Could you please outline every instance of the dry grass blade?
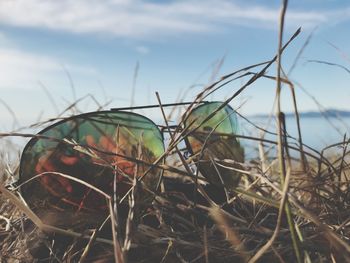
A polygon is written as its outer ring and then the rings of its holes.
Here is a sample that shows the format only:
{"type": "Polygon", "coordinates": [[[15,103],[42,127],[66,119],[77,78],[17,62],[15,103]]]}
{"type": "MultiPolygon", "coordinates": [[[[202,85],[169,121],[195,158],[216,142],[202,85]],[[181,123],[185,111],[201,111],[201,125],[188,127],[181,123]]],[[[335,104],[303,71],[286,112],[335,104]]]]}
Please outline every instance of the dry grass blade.
{"type": "Polygon", "coordinates": [[[292,65],[288,71],[287,76],[289,76],[291,75],[293,71],[296,67],[298,63],[298,62],[306,48],[309,44],[317,28],[318,27],[315,27],[308,36],[306,40],[303,45],[298,52],[294,60],[292,65]]]}
{"type": "Polygon", "coordinates": [[[13,120],[12,129],[14,129],[16,125],[20,124],[19,123],[17,117],[15,113],[12,109],[5,101],[0,98],[0,103],[3,104],[6,109],[11,115],[13,120]]]}
{"type": "Polygon", "coordinates": [[[281,114],[281,76],[282,68],[281,70],[282,50],[283,34],[285,18],[286,10],[287,10],[288,0],[284,0],[282,6],[280,16],[280,21],[278,45],[277,66],[276,90],[277,106],[276,112],[277,118],[278,150],[278,154],[281,182],[283,186],[283,195],[280,208],[279,215],[279,219],[273,236],[268,244],[271,245],[278,234],[280,225],[279,223],[282,215],[282,211],[285,209],[286,214],[288,221],[291,234],[296,257],[298,263],[301,263],[302,261],[299,244],[299,240],[297,240],[296,233],[288,202],[287,194],[289,186],[290,166],[288,168],[289,172],[287,175],[286,172],[283,143],[283,127],[284,115],[281,114]]]}
{"type": "Polygon", "coordinates": [[[88,243],[84,249],[78,263],[82,263],[85,262],[85,261],[88,256],[88,254],[93,246],[93,245],[96,240],[97,236],[107,222],[110,218],[109,216],[101,225],[99,229],[95,229],[92,234],[90,238],[88,243]]]}
{"type": "Polygon", "coordinates": [[[45,93],[52,105],[55,110],[57,116],[58,114],[59,116],[59,109],[56,103],[54,98],[45,85],[40,81],[38,81],[39,86],[43,89],[45,93]]]}
{"type": "Polygon", "coordinates": [[[62,68],[68,79],[74,101],[77,101],[76,91],[73,79],[70,73],[66,67],[62,64],[62,68]]]}
{"type": "Polygon", "coordinates": [[[339,64],[326,61],[318,60],[307,60],[307,62],[311,63],[326,64],[324,65],[334,66],[342,69],[348,73],[349,75],[350,73],[350,69],[348,69],[348,68],[344,66],[339,64]]]}
{"type": "Polygon", "coordinates": [[[210,214],[213,218],[221,232],[223,233],[227,240],[231,243],[232,247],[233,250],[238,253],[241,258],[246,262],[248,261],[249,257],[249,253],[246,251],[245,246],[241,239],[242,239],[238,234],[230,225],[227,219],[223,213],[222,214],[221,210],[216,207],[212,207],[210,210],[210,214]]]}
{"type": "Polygon", "coordinates": [[[118,232],[116,229],[117,222],[113,207],[112,201],[113,200],[109,199],[109,209],[111,220],[112,235],[113,239],[114,255],[115,263],[125,263],[124,256],[121,245],[120,245],[118,232]]]}
{"type": "Polygon", "coordinates": [[[131,101],[130,103],[131,107],[134,106],[135,95],[136,87],[136,82],[138,77],[140,65],[138,61],[137,61],[134,71],[133,82],[131,90],[131,101]]]}

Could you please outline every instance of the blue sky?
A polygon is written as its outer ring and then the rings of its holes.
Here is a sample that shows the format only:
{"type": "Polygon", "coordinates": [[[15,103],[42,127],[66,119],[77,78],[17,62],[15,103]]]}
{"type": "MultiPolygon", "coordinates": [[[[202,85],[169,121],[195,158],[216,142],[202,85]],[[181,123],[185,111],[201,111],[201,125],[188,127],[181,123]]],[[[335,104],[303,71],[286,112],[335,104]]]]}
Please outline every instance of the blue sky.
{"type": "MultiPolygon", "coordinates": [[[[280,1],[190,0],[168,1],[152,0],[1,0],[0,5],[0,97],[1,101],[0,130],[12,129],[12,117],[8,107],[16,114],[20,126],[35,122],[40,118],[53,117],[76,99],[90,94],[101,103],[111,101],[108,107],[129,106],[131,99],[134,70],[138,62],[139,66],[134,102],[138,105],[157,103],[154,92],[158,91],[164,103],[175,102],[179,95],[194,84],[200,84],[189,90],[186,100],[191,100],[211,80],[218,63],[224,57],[224,62],[215,78],[246,66],[264,61],[273,57],[276,52],[280,1]],[[73,93],[66,72],[70,74],[74,84],[73,93]],[[54,103],[49,99],[48,92],[54,99],[54,103]]],[[[313,37],[306,48],[290,78],[299,83],[324,106],[350,110],[350,74],[339,68],[307,62],[309,60],[324,60],[350,68],[350,5],[349,1],[323,0],[291,0],[286,19],[285,41],[298,27],[302,27],[302,34],[288,47],[282,62],[287,72],[310,33],[314,30],[313,37]]],[[[271,112],[274,96],[275,82],[260,79],[231,103],[235,107],[244,104],[240,111],[245,114],[266,113],[271,112]]],[[[297,87],[298,105],[301,110],[318,109],[312,99],[297,87]]],[[[233,94],[243,82],[238,80],[214,94],[210,99],[221,100],[233,94]]],[[[95,110],[96,104],[90,99],[85,99],[81,105],[81,111],[95,110]]],[[[288,92],[283,92],[283,106],[285,111],[291,111],[291,100],[288,92]]],[[[275,75],[273,66],[268,74],[275,75]]]]}

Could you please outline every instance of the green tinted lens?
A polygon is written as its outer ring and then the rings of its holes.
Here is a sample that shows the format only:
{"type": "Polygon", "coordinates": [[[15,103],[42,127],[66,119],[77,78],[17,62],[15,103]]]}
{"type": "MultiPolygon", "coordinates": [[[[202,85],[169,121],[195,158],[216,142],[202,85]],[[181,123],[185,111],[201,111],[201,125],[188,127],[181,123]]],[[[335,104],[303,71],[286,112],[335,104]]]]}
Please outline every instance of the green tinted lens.
{"type": "Polygon", "coordinates": [[[244,152],[239,142],[235,136],[239,132],[236,114],[231,107],[227,105],[218,111],[217,110],[222,104],[222,102],[204,103],[193,110],[186,121],[185,126],[194,131],[186,138],[192,151],[195,155],[199,170],[211,183],[218,185],[224,185],[228,188],[234,188],[238,183],[240,178],[238,174],[232,170],[223,168],[222,166],[215,165],[214,160],[219,160],[230,159],[239,162],[243,162],[244,158],[244,152]],[[215,115],[205,122],[206,118],[216,111],[215,115]]]}
{"type": "MultiPolygon", "coordinates": [[[[40,132],[41,137],[35,137],[27,145],[22,155],[20,167],[20,179],[21,183],[27,182],[22,186],[22,193],[29,206],[45,220],[51,214],[60,211],[73,217],[87,213],[92,222],[96,221],[94,216],[102,216],[106,213],[96,213],[96,211],[107,211],[107,205],[106,198],[91,188],[58,174],[59,173],[76,178],[96,187],[109,195],[113,194],[113,183],[115,178],[117,182],[116,187],[117,198],[122,198],[130,188],[135,175],[142,176],[152,163],[164,153],[163,137],[157,126],[151,121],[143,116],[127,112],[108,111],[110,112],[97,112],[76,116],[60,122],[40,132]],[[129,158],[141,159],[143,163],[137,163],[129,158]],[[36,179],[26,182],[38,174],[36,179]]],[[[152,168],[142,181],[150,190],[155,190],[160,176],[160,169],[152,168]]]]}

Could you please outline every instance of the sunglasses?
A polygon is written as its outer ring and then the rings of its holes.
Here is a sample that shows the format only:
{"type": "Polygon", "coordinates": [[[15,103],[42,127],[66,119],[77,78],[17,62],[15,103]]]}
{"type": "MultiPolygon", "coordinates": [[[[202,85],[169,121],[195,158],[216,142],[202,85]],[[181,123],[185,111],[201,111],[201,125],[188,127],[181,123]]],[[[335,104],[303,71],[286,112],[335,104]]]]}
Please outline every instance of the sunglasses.
{"type": "MultiPolygon", "coordinates": [[[[108,204],[102,192],[113,197],[117,202],[123,199],[135,184],[135,180],[139,179],[143,193],[141,200],[147,203],[157,190],[161,182],[163,169],[157,164],[165,161],[164,129],[146,117],[127,110],[153,107],[143,107],[123,108],[86,113],[70,117],[53,124],[41,131],[28,142],[23,151],[20,163],[19,180],[22,195],[27,204],[39,217],[44,223],[60,227],[64,226],[85,225],[96,226],[97,222],[102,222],[108,213],[108,204]]],[[[217,164],[216,160],[230,159],[242,163],[244,159],[243,149],[235,136],[238,132],[238,126],[236,114],[231,107],[220,102],[205,102],[196,106],[187,116],[181,126],[173,126],[178,130],[186,131],[183,137],[186,147],[198,169],[208,182],[218,187],[237,186],[240,179],[238,173],[233,170],[217,164]]],[[[183,104],[168,104],[162,106],[174,106],[183,104]]]]}

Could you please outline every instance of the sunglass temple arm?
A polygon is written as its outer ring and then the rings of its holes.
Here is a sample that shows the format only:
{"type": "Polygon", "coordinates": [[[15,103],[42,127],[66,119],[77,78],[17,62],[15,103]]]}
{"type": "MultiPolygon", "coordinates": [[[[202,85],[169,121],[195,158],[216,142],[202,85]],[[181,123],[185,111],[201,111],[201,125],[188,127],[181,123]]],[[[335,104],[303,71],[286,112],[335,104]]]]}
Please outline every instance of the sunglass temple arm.
{"type": "MultiPolygon", "coordinates": [[[[115,111],[128,110],[140,109],[155,108],[160,107],[160,105],[159,104],[153,104],[155,105],[138,106],[130,107],[112,108],[111,107],[111,111],[115,111]]],[[[194,103],[198,104],[202,103],[206,103],[209,101],[203,101],[199,102],[182,102],[178,103],[162,104],[161,106],[163,107],[180,106],[185,105],[189,105],[194,103]]]]}

